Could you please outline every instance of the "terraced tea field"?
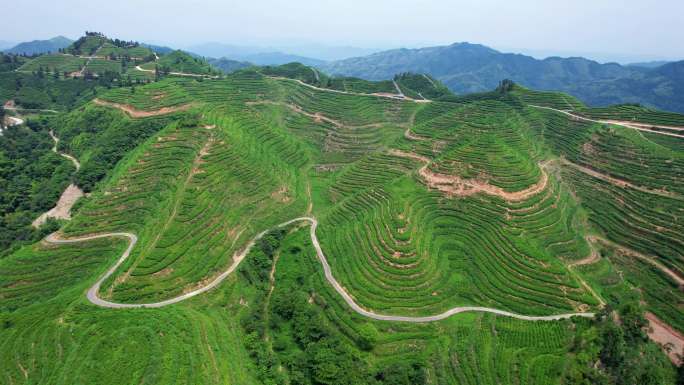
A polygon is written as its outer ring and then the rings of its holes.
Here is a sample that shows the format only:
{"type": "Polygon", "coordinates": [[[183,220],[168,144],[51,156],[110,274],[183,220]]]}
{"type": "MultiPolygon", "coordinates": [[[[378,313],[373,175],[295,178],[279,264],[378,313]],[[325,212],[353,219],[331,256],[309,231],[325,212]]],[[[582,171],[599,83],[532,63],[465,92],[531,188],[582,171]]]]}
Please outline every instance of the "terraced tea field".
{"type": "MultiPolygon", "coordinates": [[[[58,234],[0,260],[0,354],[8,383],[342,383],[391,383],[395,371],[418,383],[459,384],[521,383],[532,384],[569,383],[587,348],[582,341],[598,333],[594,315],[630,296],[673,328],[682,331],[681,290],[676,277],[684,277],[684,199],[682,139],[663,132],[645,132],[629,126],[590,121],[627,118],[588,108],[569,96],[521,89],[457,98],[442,98],[443,90],[429,78],[402,77],[383,83],[327,79],[313,71],[306,77],[282,78],[284,69],[274,72],[244,69],[223,79],[175,77],[142,86],[103,91],[86,106],[50,122],[66,148],[85,164],[74,177],[78,181],[102,172],[58,234]],[[139,134],[140,141],[114,161],[111,153],[89,147],[103,138],[115,138],[122,129],[139,134]]],[[[680,117],[651,111],[634,118],[645,124],[679,122],[680,117]]],[[[665,355],[649,357],[668,379],[675,374],[665,355]]],[[[202,62],[180,60],[182,65],[202,72],[202,62]]]]}
{"type": "Polygon", "coordinates": [[[26,63],[17,70],[20,71],[37,71],[41,68],[52,71],[73,73],[80,70],[86,64],[87,59],[68,55],[55,54],[51,55],[44,55],[37,58],[26,63]]]}

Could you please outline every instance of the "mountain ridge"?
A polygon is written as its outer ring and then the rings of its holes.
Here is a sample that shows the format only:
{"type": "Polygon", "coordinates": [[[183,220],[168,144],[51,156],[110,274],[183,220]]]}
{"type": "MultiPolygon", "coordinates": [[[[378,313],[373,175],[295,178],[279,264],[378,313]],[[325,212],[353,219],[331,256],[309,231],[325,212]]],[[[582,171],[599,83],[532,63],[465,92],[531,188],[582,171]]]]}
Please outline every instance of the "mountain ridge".
{"type": "Polygon", "coordinates": [[[35,40],[27,42],[22,42],[4,51],[6,53],[32,55],[41,54],[51,52],[56,52],[60,49],[68,47],[74,41],[61,35],[45,40],[35,40]]]}
{"type": "MultiPolygon", "coordinates": [[[[601,63],[581,57],[571,57],[565,58],[554,56],[539,60],[527,55],[501,52],[481,44],[462,42],[449,45],[410,49],[403,48],[385,51],[365,56],[332,62],[318,66],[321,70],[334,75],[352,76],[370,80],[382,80],[391,78],[394,74],[405,72],[427,73],[442,81],[453,91],[459,94],[485,91],[496,87],[499,81],[506,78],[533,89],[567,92],[591,105],[598,106],[623,103],[637,103],[678,112],[684,111],[684,97],[678,97],[674,90],[679,88],[674,79],[669,78],[668,72],[659,71],[660,66],[652,69],[630,66],[623,66],[617,63],[601,63]]],[[[674,62],[674,66],[684,62],[674,62]]]]}

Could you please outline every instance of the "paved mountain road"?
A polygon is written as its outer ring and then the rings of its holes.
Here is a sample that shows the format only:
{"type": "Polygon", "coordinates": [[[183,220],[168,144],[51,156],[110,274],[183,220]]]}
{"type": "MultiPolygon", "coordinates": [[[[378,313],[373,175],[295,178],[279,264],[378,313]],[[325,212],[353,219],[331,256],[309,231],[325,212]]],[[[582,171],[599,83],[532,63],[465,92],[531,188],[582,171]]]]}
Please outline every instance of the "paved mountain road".
{"type": "MultiPolygon", "coordinates": [[[[485,312],[531,321],[546,321],[566,319],[576,316],[593,318],[594,313],[572,313],[543,316],[534,316],[522,315],[507,311],[493,308],[470,306],[455,307],[442,313],[430,316],[403,316],[378,314],[360,307],[334,277],[316,235],[318,221],[313,217],[304,216],[292,219],[276,226],[277,227],[284,227],[297,222],[307,222],[311,225],[310,235],[318,258],[323,267],[325,277],[328,282],[354,311],[363,316],[377,320],[418,323],[438,321],[463,312],[485,312]]],[[[253,238],[244,249],[234,255],[232,264],[223,272],[206,285],[200,288],[173,298],[158,302],[134,304],[110,302],[99,297],[99,290],[103,282],[112,275],[129,256],[138,241],[138,237],[134,234],[125,232],[107,233],[68,239],[61,239],[54,233],[45,238],[45,242],[55,244],[67,244],[83,242],[97,239],[113,237],[127,238],[130,243],[116,263],[103,274],[87,292],[87,299],[92,303],[101,307],[114,308],[157,308],[180,302],[210,290],[218,285],[230,275],[236,269],[258,240],[268,232],[266,229],[253,238]]]]}

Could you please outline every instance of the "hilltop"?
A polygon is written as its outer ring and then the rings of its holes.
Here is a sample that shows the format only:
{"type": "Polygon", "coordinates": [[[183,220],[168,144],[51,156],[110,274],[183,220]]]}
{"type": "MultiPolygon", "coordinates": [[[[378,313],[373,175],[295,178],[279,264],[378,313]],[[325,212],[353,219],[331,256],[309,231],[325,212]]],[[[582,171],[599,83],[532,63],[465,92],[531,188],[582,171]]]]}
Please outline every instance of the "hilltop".
{"type": "MultiPolygon", "coordinates": [[[[459,94],[485,91],[494,88],[501,79],[507,78],[534,89],[560,91],[571,94],[589,105],[600,106],[623,103],[637,103],[673,111],[684,112],[684,99],[677,90],[684,85],[679,79],[671,77],[669,73],[662,71],[662,67],[646,68],[635,66],[622,66],[616,63],[601,64],[584,58],[568,58],[552,57],[541,60],[519,54],[503,53],[479,44],[457,43],[451,45],[414,49],[400,49],[385,51],[362,57],[347,59],[320,65],[320,69],[335,75],[353,76],[371,80],[388,80],[397,73],[406,72],[427,73],[442,81],[453,91],[459,94]]],[[[683,66],[684,61],[667,65],[683,66]]]]}
{"type": "Polygon", "coordinates": [[[57,52],[73,43],[72,40],[62,36],[58,36],[47,40],[36,40],[28,42],[19,43],[11,48],[5,50],[4,52],[8,54],[15,54],[32,56],[47,53],[57,52]]]}
{"type": "Polygon", "coordinates": [[[22,59],[22,65],[16,68],[16,72],[36,75],[40,78],[48,77],[56,79],[70,79],[75,78],[98,79],[104,84],[129,85],[133,83],[149,82],[164,76],[192,75],[203,76],[216,75],[219,71],[211,66],[205,59],[192,56],[188,53],[163,47],[150,46],[134,41],[126,41],[110,38],[98,32],[88,32],[82,37],[55,53],[40,55],[34,58],[22,59]]]}

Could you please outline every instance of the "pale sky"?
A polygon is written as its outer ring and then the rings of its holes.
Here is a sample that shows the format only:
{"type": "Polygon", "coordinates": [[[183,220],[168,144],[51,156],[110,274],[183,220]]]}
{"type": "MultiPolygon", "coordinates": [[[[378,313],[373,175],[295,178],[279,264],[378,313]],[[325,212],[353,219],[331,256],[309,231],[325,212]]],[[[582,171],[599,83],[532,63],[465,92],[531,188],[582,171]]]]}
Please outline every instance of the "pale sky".
{"type": "Polygon", "coordinates": [[[241,45],[280,45],[306,42],[374,48],[415,47],[465,41],[484,44],[503,51],[625,55],[647,59],[684,59],[684,0],[574,0],[570,1],[548,0],[319,0],[312,1],[244,0],[56,0],[0,0],[3,16],[0,25],[0,40],[19,41],[48,38],[59,34],[75,39],[85,30],[101,31],[112,37],[167,44],[179,47],[210,41],[241,45]]]}

